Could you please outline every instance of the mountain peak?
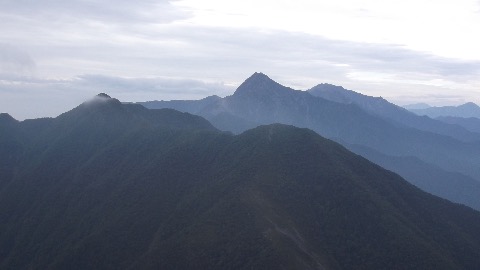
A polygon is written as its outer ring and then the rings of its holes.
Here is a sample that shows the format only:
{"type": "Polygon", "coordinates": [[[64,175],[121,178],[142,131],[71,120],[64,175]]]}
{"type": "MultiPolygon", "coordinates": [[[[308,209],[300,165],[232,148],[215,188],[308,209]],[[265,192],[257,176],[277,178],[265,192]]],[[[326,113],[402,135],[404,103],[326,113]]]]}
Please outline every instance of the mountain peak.
{"type": "Polygon", "coordinates": [[[329,91],[345,91],[346,89],[344,87],[331,84],[327,83],[321,83],[309,90],[329,91]]]}
{"type": "Polygon", "coordinates": [[[118,99],[113,98],[107,94],[105,93],[99,93],[90,100],[86,102],[89,104],[92,103],[103,103],[105,102],[115,104],[120,104],[120,101],[116,100],[118,99]]]}
{"type": "Polygon", "coordinates": [[[335,102],[347,104],[359,102],[361,100],[367,103],[366,99],[370,100],[371,97],[369,97],[351,90],[345,89],[344,87],[326,83],[321,83],[307,91],[314,96],[323,98],[335,102]]]}
{"type": "Polygon", "coordinates": [[[472,102],[468,102],[464,104],[463,104],[457,107],[462,108],[467,108],[476,109],[480,107],[476,104],[472,102]]]}
{"type": "Polygon", "coordinates": [[[433,107],[426,103],[413,103],[415,104],[411,104],[403,105],[402,107],[408,110],[422,109],[426,109],[431,107],[433,107]]]}
{"type": "Polygon", "coordinates": [[[107,112],[122,111],[122,106],[121,102],[117,99],[113,98],[108,95],[104,93],[101,93],[97,95],[84,102],[75,108],[67,112],[60,115],[59,118],[72,117],[78,117],[85,114],[85,113],[89,114],[93,112],[100,112],[104,113],[107,112]]]}
{"type": "Polygon", "coordinates": [[[243,84],[247,83],[251,84],[255,83],[256,84],[261,83],[265,84],[269,83],[278,84],[270,78],[265,74],[260,72],[256,72],[253,74],[248,78],[247,78],[243,84]]]}
{"type": "Polygon", "coordinates": [[[8,124],[17,123],[18,121],[12,117],[12,116],[7,113],[0,113],[0,123],[6,123],[8,124]]]}
{"type": "Polygon", "coordinates": [[[259,78],[270,79],[267,75],[261,72],[256,72],[249,77],[251,78],[259,78]]]}
{"type": "Polygon", "coordinates": [[[282,92],[284,93],[293,90],[278,83],[273,80],[263,73],[259,72],[256,72],[243,82],[237,89],[234,94],[235,96],[252,95],[256,95],[256,96],[260,95],[264,96],[265,95],[277,95],[282,92]]]}
{"type": "Polygon", "coordinates": [[[12,116],[7,113],[0,113],[0,119],[10,119],[15,120],[12,116]]]}
{"type": "Polygon", "coordinates": [[[96,95],[96,97],[110,99],[111,97],[105,93],[98,93],[100,94],[96,95]]]}

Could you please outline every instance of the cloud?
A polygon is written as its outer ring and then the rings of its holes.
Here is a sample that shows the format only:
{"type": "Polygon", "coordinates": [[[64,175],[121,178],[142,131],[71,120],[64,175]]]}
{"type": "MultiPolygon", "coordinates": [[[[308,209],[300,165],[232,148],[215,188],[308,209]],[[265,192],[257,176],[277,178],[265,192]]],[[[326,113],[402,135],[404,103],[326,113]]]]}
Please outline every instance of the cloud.
{"type": "Polygon", "coordinates": [[[99,75],[82,75],[72,82],[72,84],[83,88],[94,88],[111,94],[115,96],[121,95],[124,96],[130,96],[130,100],[126,101],[133,101],[132,99],[138,100],[137,94],[143,95],[147,94],[150,98],[171,99],[189,99],[202,98],[211,95],[216,95],[225,96],[232,93],[234,88],[221,82],[207,82],[198,80],[160,77],[148,78],[127,78],[99,75]]]}
{"type": "Polygon", "coordinates": [[[99,93],[104,92],[121,101],[130,102],[151,100],[190,99],[199,99],[211,95],[227,96],[234,91],[234,87],[221,82],[207,82],[198,80],[162,77],[148,78],[128,78],[91,74],[78,76],[67,80],[44,79],[18,76],[0,76],[0,112],[6,112],[19,120],[42,117],[54,117],[77,106],[81,103],[92,98],[99,93]]]}
{"type": "Polygon", "coordinates": [[[184,23],[170,24],[164,23],[189,17],[189,13],[168,1],[115,1],[111,0],[98,2],[76,0],[68,1],[48,0],[44,1],[8,0],[0,3],[0,15],[5,19],[0,28],[0,38],[11,41],[12,46],[20,46],[37,62],[39,76],[50,77],[70,78],[83,74],[100,74],[117,77],[179,77],[197,79],[224,80],[230,83],[238,83],[255,70],[279,76],[284,83],[294,80],[293,85],[307,88],[314,79],[325,80],[330,78],[336,81],[352,79],[358,72],[380,73],[397,80],[431,80],[441,77],[457,82],[464,81],[479,75],[480,65],[479,61],[463,61],[439,57],[427,53],[410,50],[400,45],[392,44],[379,44],[334,40],[319,36],[285,31],[248,28],[210,27],[184,23]]]}
{"type": "Polygon", "coordinates": [[[0,109],[9,112],[18,112],[19,118],[52,115],[62,112],[101,92],[106,92],[123,101],[137,101],[157,99],[195,99],[214,94],[224,96],[233,93],[234,88],[255,71],[264,72],[282,84],[298,89],[307,89],[319,83],[326,82],[337,84],[367,94],[388,97],[407,97],[434,98],[430,92],[444,96],[453,91],[475,102],[480,83],[480,61],[460,60],[437,56],[427,52],[415,51],[398,44],[383,44],[336,40],[317,35],[295,32],[252,27],[225,27],[198,25],[183,20],[192,14],[169,1],[116,1],[110,0],[98,2],[76,0],[68,1],[46,1],[9,0],[0,2],[0,40],[8,40],[8,44],[0,44],[0,109]],[[34,98],[39,99],[38,104],[48,104],[48,107],[25,106],[28,100],[35,105],[34,98]]]}
{"type": "Polygon", "coordinates": [[[11,75],[9,76],[18,75],[32,75],[35,69],[36,65],[35,61],[32,59],[28,53],[12,45],[0,43],[0,75],[11,75]]]}
{"type": "Polygon", "coordinates": [[[242,66],[247,69],[259,71],[259,68],[265,72],[271,72],[285,75],[294,73],[299,76],[311,76],[319,71],[331,74],[336,73],[336,78],[347,78],[349,73],[362,71],[371,73],[388,74],[400,80],[410,79],[427,80],[440,77],[455,81],[464,81],[469,78],[474,78],[480,76],[480,61],[471,61],[451,59],[437,56],[423,52],[413,51],[399,45],[391,44],[378,44],[333,40],[318,36],[280,31],[263,31],[243,29],[186,27],[181,27],[172,35],[172,39],[184,41],[185,47],[185,57],[191,61],[192,68],[196,68],[198,64],[217,66],[219,70],[232,71],[232,67],[242,66]]]}
{"type": "Polygon", "coordinates": [[[67,20],[93,20],[112,23],[166,23],[185,18],[188,14],[172,6],[171,1],[163,0],[141,0],[137,1],[117,0],[94,1],[82,0],[73,0],[69,1],[53,0],[32,1],[28,0],[5,0],[0,3],[1,13],[6,14],[33,19],[44,19],[49,18],[51,22],[67,20]]]}

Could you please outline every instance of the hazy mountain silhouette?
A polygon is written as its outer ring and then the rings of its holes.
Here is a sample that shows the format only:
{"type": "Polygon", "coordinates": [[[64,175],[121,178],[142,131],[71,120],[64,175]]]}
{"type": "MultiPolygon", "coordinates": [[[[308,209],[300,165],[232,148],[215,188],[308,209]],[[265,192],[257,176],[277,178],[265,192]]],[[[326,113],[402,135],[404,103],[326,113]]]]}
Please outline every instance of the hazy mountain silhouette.
{"type": "MultiPolygon", "coordinates": [[[[206,118],[215,126],[220,129],[239,133],[247,129],[266,124],[280,123],[309,128],[323,136],[343,143],[364,146],[389,156],[398,156],[415,157],[427,164],[430,164],[446,172],[461,173],[480,182],[480,142],[464,142],[479,134],[466,131],[458,126],[445,124],[427,117],[419,117],[380,98],[376,98],[360,95],[352,91],[340,91],[340,94],[330,91],[330,98],[335,95],[337,102],[314,96],[308,92],[295,90],[281,85],[261,73],[255,73],[237,88],[234,94],[218,100],[204,107],[198,114],[206,118]],[[355,99],[358,104],[346,101],[355,99]],[[412,126],[422,126],[420,130],[412,126]],[[452,136],[443,135],[452,132],[452,136]]],[[[480,194],[471,198],[464,201],[480,201],[480,194]]],[[[417,180],[425,174],[417,174],[417,180]]],[[[477,202],[469,205],[477,208],[477,202]]],[[[443,179],[449,179],[450,175],[445,175],[443,179]]],[[[435,184],[436,179],[428,178],[435,184]]],[[[411,176],[400,172],[404,177],[411,176]]],[[[338,87],[332,87],[336,90],[342,90],[338,87]]],[[[436,193],[432,189],[426,191],[436,193]]],[[[458,187],[463,190],[468,187],[458,187]]]]}
{"type": "Polygon", "coordinates": [[[424,103],[415,103],[413,104],[403,105],[402,107],[408,110],[413,109],[424,109],[432,107],[428,104],[424,103]]]}
{"type": "Polygon", "coordinates": [[[466,129],[471,131],[474,132],[480,133],[480,118],[472,117],[465,118],[463,117],[443,116],[441,116],[434,119],[441,121],[442,121],[446,123],[453,124],[461,126],[466,129]]]}
{"type": "Polygon", "coordinates": [[[453,202],[459,203],[470,206],[480,212],[480,201],[479,197],[480,191],[480,182],[472,178],[460,173],[446,171],[436,166],[426,163],[415,157],[407,157],[389,156],[363,146],[355,145],[347,145],[349,150],[362,156],[379,165],[400,175],[419,188],[432,194],[449,200],[453,202]]]}
{"type": "Polygon", "coordinates": [[[207,106],[221,99],[220,97],[214,95],[198,100],[184,100],[160,101],[154,100],[156,101],[138,102],[147,108],[152,109],[156,109],[169,108],[177,110],[183,112],[187,112],[193,114],[197,114],[201,111],[207,106]]]}
{"type": "Polygon", "coordinates": [[[148,110],[138,105],[122,104],[115,99],[101,95],[58,117],[38,124],[6,120],[14,125],[4,129],[20,134],[18,158],[12,162],[13,172],[0,192],[0,268],[5,269],[399,269],[477,269],[480,265],[480,213],[464,206],[454,204],[421,191],[395,174],[380,167],[309,130],[278,124],[258,127],[238,135],[218,131],[202,118],[172,110],[148,110]]]}
{"type": "Polygon", "coordinates": [[[357,105],[366,111],[380,117],[388,120],[392,123],[398,123],[404,126],[448,136],[465,141],[480,141],[480,134],[469,131],[458,125],[442,122],[426,117],[419,116],[411,112],[406,109],[391,103],[380,97],[373,97],[364,95],[344,88],[340,86],[336,86],[328,84],[320,84],[307,91],[315,96],[321,97],[336,102],[349,104],[352,103],[357,105]]]}
{"type": "Polygon", "coordinates": [[[470,102],[457,106],[451,106],[433,107],[422,109],[411,109],[411,111],[419,115],[425,115],[434,118],[442,116],[446,116],[461,117],[466,118],[473,117],[480,118],[480,107],[476,104],[472,102],[470,102]]]}

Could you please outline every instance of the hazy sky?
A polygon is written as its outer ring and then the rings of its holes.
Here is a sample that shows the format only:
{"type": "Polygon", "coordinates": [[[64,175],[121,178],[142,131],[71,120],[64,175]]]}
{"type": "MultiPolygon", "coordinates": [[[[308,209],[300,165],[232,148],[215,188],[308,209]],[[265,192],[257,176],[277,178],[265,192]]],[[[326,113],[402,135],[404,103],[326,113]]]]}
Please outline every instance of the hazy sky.
{"type": "Polygon", "coordinates": [[[123,101],[167,100],[172,99],[196,99],[215,94],[222,96],[230,95],[239,84],[254,72],[263,72],[278,82],[299,90],[306,90],[320,83],[333,83],[368,95],[381,96],[398,104],[425,102],[435,105],[458,104],[468,101],[480,102],[480,0],[474,0],[255,0],[232,1],[228,0],[131,1],[120,0],[0,0],[0,112],[7,112],[18,119],[58,115],[100,92],[105,92],[123,101]]]}

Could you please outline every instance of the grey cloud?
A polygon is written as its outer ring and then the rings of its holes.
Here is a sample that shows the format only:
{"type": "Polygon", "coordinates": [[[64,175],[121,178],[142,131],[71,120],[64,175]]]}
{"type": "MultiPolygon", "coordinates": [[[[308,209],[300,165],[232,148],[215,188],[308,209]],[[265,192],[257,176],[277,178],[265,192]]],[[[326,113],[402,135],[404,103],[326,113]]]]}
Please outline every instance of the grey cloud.
{"type": "Polygon", "coordinates": [[[134,99],[135,93],[148,93],[151,98],[167,98],[169,96],[173,96],[173,98],[183,97],[192,98],[202,98],[206,96],[215,94],[217,95],[224,96],[230,93],[233,89],[232,87],[219,82],[212,82],[210,83],[198,80],[188,79],[163,78],[159,77],[151,78],[127,78],[99,75],[84,75],[78,76],[78,80],[73,81],[77,85],[84,87],[101,89],[113,94],[130,94],[134,99]]]}
{"type": "Polygon", "coordinates": [[[23,45],[39,61],[69,66],[73,72],[70,76],[87,73],[99,73],[103,71],[105,75],[140,77],[145,76],[160,76],[219,79],[238,81],[253,71],[261,71],[286,78],[297,76],[324,79],[330,76],[338,80],[346,80],[348,73],[357,71],[389,73],[399,79],[446,77],[450,80],[462,81],[480,74],[480,62],[448,59],[409,50],[397,45],[372,44],[333,40],[305,34],[280,31],[262,31],[250,29],[171,25],[164,27],[154,24],[137,23],[142,21],[156,22],[157,18],[181,18],[186,15],[167,1],[109,1],[96,2],[76,0],[68,1],[45,0],[47,1],[7,0],[0,3],[0,13],[8,14],[47,13],[59,13],[49,21],[63,20],[63,17],[98,19],[121,24],[121,28],[113,26],[68,23],[51,27],[48,20],[39,22],[35,25],[28,21],[14,31],[13,25],[0,26],[0,38],[4,38],[23,45]]]}
{"type": "Polygon", "coordinates": [[[330,40],[322,37],[290,32],[274,31],[267,32],[216,28],[183,27],[164,34],[171,35],[174,39],[183,41],[187,46],[186,56],[203,60],[212,60],[216,64],[227,64],[238,63],[247,67],[282,65],[286,68],[290,67],[299,68],[303,65],[305,69],[314,68],[322,68],[328,66],[341,65],[350,67],[336,70],[339,71],[361,71],[390,73],[400,78],[416,76],[422,77],[446,77],[451,80],[463,81],[468,77],[474,77],[480,75],[480,61],[464,61],[440,57],[421,52],[409,50],[399,45],[359,43],[346,41],[330,40]]]}
{"type": "MultiPolygon", "coordinates": [[[[346,64],[357,70],[379,72],[406,73],[429,74],[443,76],[470,76],[480,74],[480,61],[463,61],[439,57],[425,53],[409,50],[397,45],[361,43],[335,40],[331,40],[316,36],[311,36],[300,34],[280,33],[268,42],[268,46],[274,46],[272,51],[283,51],[299,58],[305,58],[328,61],[333,63],[346,64]]],[[[290,59],[295,62],[295,57],[290,59]]]]}
{"type": "Polygon", "coordinates": [[[171,78],[127,78],[99,75],[83,75],[69,80],[58,80],[23,77],[0,77],[0,112],[7,112],[19,120],[42,117],[54,117],[73,108],[101,92],[105,92],[121,101],[129,102],[134,101],[182,99],[198,99],[214,94],[224,96],[233,93],[234,87],[218,82],[207,82],[189,79],[171,78]]]}
{"type": "MultiPolygon", "coordinates": [[[[223,96],[233,93],[233,84],[237,85],[254,72],[261,71],[283,84],[299,89],[306,89],[323,82],[339,84],[354,90],[375,90],[375,95],[393,96],[415,90],[420,96],[429,91],[445,91],[435,86],[420,83],[438,79],[461,83],[468,81],[479,82],[480,62],[455,60],[409,50],[397,45],[360,43],[334,40],[300,33],[251,29],[190,26],[182,25],[158,25],[155,18],[141,15],[142,10],[147,12],[153,1],[132,2],[116,4],[111,0],[98,3],[83,1],[22,1],[0,1],[0,20],[7,18],[0,26],[0,40],[9,40],[9,45],[0,45],[0,109],[5,110],[26,110],[31,107],[7,107],[24,99],[30,100],[34,97],[48,105],[49,113],[36,115],[51,115],[62,112],[100,92],[107,92],[123,101],[137,101],[157,99],[194,99],[213,94],[223,96]],[[34,17],[56,12],[65,17],[72,16],[72,20],[82,20],[84,14],[89,21],[97,16],[113,25],[79,24],[74,22],[54,24],[56,20],[66,19],[53,16],[50,23],[34,17]],[[392,81],[384,83],[354,80],[348,75],[354,72],[366,72],[392,75],[392,81]],[[35,65],[42,77],[28,76],[28,70],[35,69],[35,65]],[[68,78],[63,80],[52,80],[47,77],[68,78]],[[46,99],[47,95],[54,97],[55,102],[46,99]],[[123,16],[130,7],[133,12],[123,16]],[[154,23],[137,23],[143,20],[154,23]],[[13,93],[25,93],[15,97],[13,93]],[[28,18],[29,11],[34,18],[28,18]],[[118,11],[115,6],[123,6],[118,11]],[[408,84],[409,80],[417,85],[408,84]],[[34,15],[36,9],[40,15],[34,15]]],[[[166,1],[160,1],[166,8],[166,18],[174,19],[183,16],[169,15],[169,10],[176,14],[177,10],[166,1]]]]}
{"type": "Polygon", "coordinates": [[[25,75],[32,75],[35,69],[36,65],[35,61],[32,59],[28,53],[11,45],[7,44],[0,44],[0,74],[12,76],[25,75]]]}
{"type": "Polygon", "coordinates": [[[69,1],[55,0],[44,0],[40,1],[28,0],[5,0],[0,2],[0,12],[6,15],[29,18],[39,18],[46,19],[50,21],[73,19],[81,20],[85,19],[96,20],[105,22],[124,23],[128,24],[133,23],[143,23],[147,22],[160,23],[165,23],[184,18],[190,15],[176,8],[170,4],[175,1],[161,0],[141,0],[137,1],[119,0],[92,1],[86,0],[73,0],[69,1]]]}

